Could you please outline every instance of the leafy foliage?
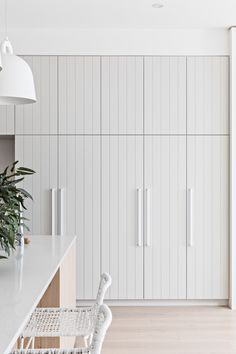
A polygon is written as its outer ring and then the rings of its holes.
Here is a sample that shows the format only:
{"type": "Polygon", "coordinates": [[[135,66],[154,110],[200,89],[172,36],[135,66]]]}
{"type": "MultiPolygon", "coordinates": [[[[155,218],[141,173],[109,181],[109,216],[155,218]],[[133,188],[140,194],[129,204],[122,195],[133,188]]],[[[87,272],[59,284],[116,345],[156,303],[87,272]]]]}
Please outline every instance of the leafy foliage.
{"type": "MultiPolygon", "coordinates": [[[[17,184],[23,181],[25,177],[23,176],[31,175],[36,172],[28,168],[22,167],[16,167],[18,160],[10,166],[6,167],[4,171],[0,175],[0,247],[6,252],[9,257],[10,251],[15,248],[15,239],[20,225],[28,229],[24,222],[26,219],[21,216],[21,210],[26,209],[24,203],[25,199],[32,198],[32,197],[26,190],[22,188],[18,188],[17,184]]],[[[0,258],[5,258],[7,257],[0,256],[0,258]]]]}

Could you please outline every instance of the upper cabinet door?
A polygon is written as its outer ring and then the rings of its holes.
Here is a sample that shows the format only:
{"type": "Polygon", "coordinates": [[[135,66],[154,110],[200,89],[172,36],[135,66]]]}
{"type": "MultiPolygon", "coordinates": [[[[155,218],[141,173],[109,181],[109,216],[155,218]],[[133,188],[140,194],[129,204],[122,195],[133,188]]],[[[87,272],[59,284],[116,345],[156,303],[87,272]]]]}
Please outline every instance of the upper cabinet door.
{"type": "Polygon", "coordinates": [[[188,270],[187,275],[188,293],[188,299],[228,299],[229,259],[229,137],[225,136],[189,136],[187,148],[187,162],[188,166],[187,177],[189,193],[188,202],[188,243],[187,258],[188,270]]]}
{"type": "Polygon", "coordinates": [[[145,182],[144,195],[144,256],[145,260],[144,267],[145,271],[144,276],[144,295],[145,299],[186,299],[186,138],[182,136],[145,136],[145,159],[144,178],[145,182]]]}
{"type": "Polygon", "coordinates": [[[187,124],[187,130],[188,134],[229,134],[229,57],[188,57],[187,62],[187,114],[188,119],[187,124]]]}
{"type": "Polygon", "coordinates": [[[145,134],[186,134],[186,57],[145,57],[144,62],[144,98],[145,134]]]}
{"type": "Polygon", "coordinates": [[[57,188],[57,136],[31,136],[33,135],[21,136],[15,136],[15,160],[19,160],[19,165],[31,168],[37,173],[31,176],[26,176],[22,186],[32,195],[33,201],[29,199],[26,201],[27,211],[24,212],[24,216],[30,220],[26,222],[30,229],[30,234],[37,235],[45,235],[52,234],[53,222],[57,215],[52,215],[53,205],[53,199],[52,190],[57,188]]]}
{"type": "Polygon", "coordinates": [[[100,57],[72,56],[60,56],[59,61],[58,79],[59,81],[59,134],[100,134],[100,57]]]}
{"type": "Polygon", "coordinates": [[[15,116],[16,134],[57,134],[57,56],[26,56],[22,58],[27,61],[32,70],[35,84],[37,101],[36,103],[23,105],[16,105],[15,110],[15,116]]]}
{"type": "Polygon", "coordinates": [[[143,57],[130,57],[102,57],[101,73],[102,77],[102,95],[101,99],[102,105],[101,109],[102,115],[102,134],[143,134],[143,57]]]}
{"type": "Polygon", "coordinates": [[[102,198],[101,205],[101,258],[102,272],[109,272],[113,278],[112,285],[108,292],[108,299],[143,299],[143,274],[142,217],[142,201],[143,173],[143,140],[141,136],[102,136],[101,189],[101,194],[102,198]]]}
{"type": "Polygon", "coordinates": [[[14,106],[0,106],[0,135],[14,135],[15,131],[14,124],[14,106]]]}

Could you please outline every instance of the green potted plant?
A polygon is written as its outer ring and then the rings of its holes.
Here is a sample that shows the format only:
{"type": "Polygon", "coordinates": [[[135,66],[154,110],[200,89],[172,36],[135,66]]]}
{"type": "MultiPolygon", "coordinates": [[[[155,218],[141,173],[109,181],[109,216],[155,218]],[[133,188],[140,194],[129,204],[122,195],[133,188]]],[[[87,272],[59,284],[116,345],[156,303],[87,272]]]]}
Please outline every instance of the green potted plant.
{"type": "Polygon", "coordinates": [[[0,175],[0,249],[4,250],[4,255],[0,255],[0,258],[7,258],[10,254],[11,250],[15,249],[16,236],[20,227],[28,228],[25,224],[25,219],[22,215],[22,210],[26,210],[24,202],[28,198],[32,199],[32,197],[25,189],[17,187],[17,185],[24,180],[24,176],[31,175],[35,173],[34,171],[28,168],[22,167],[16,167],[18,160],[10,166],[6,167],[4,171],[0,175]]]}

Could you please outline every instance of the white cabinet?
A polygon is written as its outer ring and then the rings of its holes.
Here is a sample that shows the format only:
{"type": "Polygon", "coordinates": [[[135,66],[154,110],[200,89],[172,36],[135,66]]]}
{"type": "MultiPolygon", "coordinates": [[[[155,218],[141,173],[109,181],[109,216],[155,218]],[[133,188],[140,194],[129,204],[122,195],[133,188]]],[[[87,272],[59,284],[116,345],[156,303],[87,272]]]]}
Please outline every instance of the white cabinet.
{"type": "Polygon", "coordinates": [[[102,115],[101,118],[102,134],[143,134],[143,57],[117,57],[115,56],[111,57],[102,57],[101,68],[101,100],[102,104],[101,111],[102,115]]]}
{"type": "Polygon", "coordinates": [[[28,210],[24,212],[24,216],[30,220],[26,222],[30,229],[30,234],[38,235],[41,234],[52,234],[52,227],[53,229],[52,221],[55,217],[52,213],[52,193],[51,189],[57,188],[57,137],[53,136],[15,136],[15,159],[19,161],[19,165],[34,169],[36,174],[27,177],[24,182],[23,186],[33,197],[34,201],[28,200],[26,205],[28,210]]]}
{"type": "Polygon", "coordinates": [[[14,122],[14,106],[0,106],[0,135],[14,135],[15,131],[14,122]]]}
{"type": "Polygon", "coordinates": [[[32,70],[34,78],[36,92],[37,102],[32,104],[20,105],[15,105],[15,130],[16,134],[28,134],[32,135],[45,134],[57,134],[57,60],[57,56],[26,56],[22,58],[28,63],[32,70]]]}
{"type": "Polygon", "coordinates": [[[186,134],[186,57],[156,57],[152,56],[144,58],[144,110],[145,134],[186,134]]]}
{"type": "Polygon", "coordinates": [[[191,223],[188,228],[187,275],[187,291],[188,299],[228,299],[228,285],[229,272],[228,268],[229,258],[229,137],[223,136],[193,136],[188,138],[187,151],[187,179],[188,189],[192,190],[191,195],[192,200],[188,207],[188,222],[191,223]]]}
{"type": "Polygon", "coordinates": [[[188,134],[229,134],[229,57],[187,57],[187,100],[188,134]]]}
{"type": "Polygon", "coordinates": [[[100,197],[100,136],[60,136],[58,148],[59,156],[59,162],[58,185],[59,191],[62,190],[62,198],[59,202],[59,215],[60,229],[62,234],[68,234],[77,235],[78,238],[77,243],[77,298],[81,300],[86,299],[95,299],[97,292],[98,284],[100,277],[100,207],[101,200],[100,197]]]}
{"type": "Polygon", "coordinates": [[[100,134],[100,90],[101,86],[100,79],[100,57],[84,56],[61,56],[59,59],[59,72],[58,76],[59,84],[59,103],[59,134],[100,134]]]}
{"type": "Polygon", "coordinates": [[[144,194],[144,257],[145,261],[144,266],[145,271],[144,276],[144,299],[186,299],[186,138],[181,136],[149,136],[145,138],[145,160],[144,179],[145,183],[144,194]]]}
{"type": "Polygon", "coordinates": [[[102,271],[106,271],[110,273],[113,279],[112,287],[109,289],[108,299],[143,299],[143,270],[142,215],[143,160],[143,139],[139,136],[102,136],[101,187],[102,200],[101,207],[101,257],[102,271]]]}

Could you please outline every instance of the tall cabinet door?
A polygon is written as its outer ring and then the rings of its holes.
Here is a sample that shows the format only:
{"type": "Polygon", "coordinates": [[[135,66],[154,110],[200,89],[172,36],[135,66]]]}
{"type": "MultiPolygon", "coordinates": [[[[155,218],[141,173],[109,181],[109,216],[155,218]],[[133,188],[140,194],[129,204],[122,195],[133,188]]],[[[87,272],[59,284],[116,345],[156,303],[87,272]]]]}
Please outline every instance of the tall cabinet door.
{"type": "Polygon", "coordinates": [[[57,139],[59,139],[59,179],[58,183],[59,189],[59,224],[60,233],[65,235],[72,234],[77,236],[77,299],[81,300],[85,299],[88,300],[96,297],[100,275],[100,136],[62,136],[57,139]]]}
{"type": "Polygon", "coordinates": [[[144,299],[186,299],[186,137],[180,136],[145,136],[145,141],[144,196],[144,267],[145,271],[144,280],[144,299]]]}
{"type": "Polygon", "coordinates": [[[188,212],[188,247],[187,256],[188,264],[187,281],[188,287],[187,291],[188,299],[228,299],[228,281],[229,275],[228,271],[229,253],[229,137],[225,136],[188,136],[188,162],[187,181],[189,193],[188,212]]]}
{"type": "Polygon", "coordinates": [[[37,172],[31,176],[26,176],[23,186],[33,197],[33,201],[29,200],[27,201],[26,206],[28,210],[24,212],[24,216],[30,220],[26,222],[30,229],[30,234],[37,235],[45,235],[52,234],[53,223],[56,217],[56,210],[54,210],[54,215],[52,215],[53,207],[53,200],[52,189],[57,189],[57,137],[53,136],[35,136],[30,135],[26,136],[15,136],[15,159],[19,161],[19,165],[31,168],[37,172]]]}
{"type": "Polygon", "coordinates": [[[102,136],[102,159],[101,163],[102,169],[101,174],[102,178],[101,182],[102,204],[101,202],[102,222],[101,228],[102,232],[101,237],[102,242],[101,257],[102,270],[110,273],[113,280],[112,286],[109,291],[108,299],[143,299],[143,257],[142,234],[142,199],[143,177],[143,137],[139,136],[102,136]]]}
{"type": "Polygon", "coordinates": [[[15,105],[15,130],[16,134],[28,134],[32,135],[45,134],[47,135],[52,134],[57,134],[57,72],[58,74],[57,65],[57,56],[24,56],[23,59],[28,63],[32,70],[34,78],[36,92],[37,102],[32,104],[20,105],[15,105]]]}

